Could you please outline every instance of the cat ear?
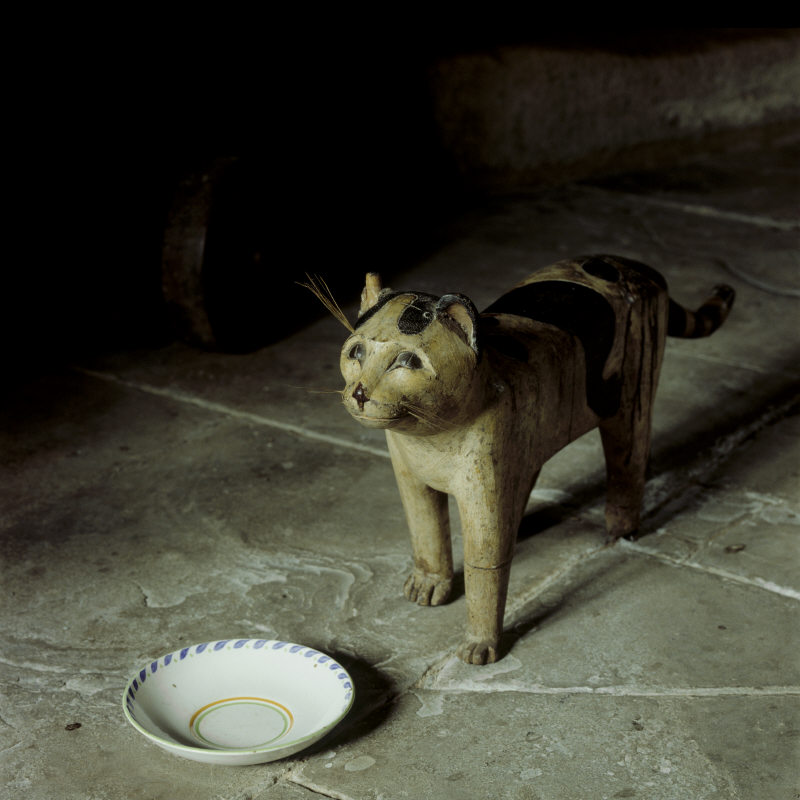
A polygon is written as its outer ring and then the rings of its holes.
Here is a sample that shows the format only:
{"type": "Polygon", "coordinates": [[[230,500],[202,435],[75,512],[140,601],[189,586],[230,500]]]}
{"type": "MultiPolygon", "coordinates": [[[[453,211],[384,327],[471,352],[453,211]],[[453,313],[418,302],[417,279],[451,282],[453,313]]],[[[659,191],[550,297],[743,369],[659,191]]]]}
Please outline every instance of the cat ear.
{"type": "Polygon", "coordinates": [[[361,302],[359,312],[359,317],[363,316],[365,312],[374,306],[378,301],[382,289],[380,275],[377,273],[371,272],[366,274],[365,286],[361,294],[361,302]]]}
{"type": "Polygon", "coordinates": [[[437,315],[447,315],[460,327],[466,336],[467,342],[477,355],[481,355],[478,339],[478,311],[470,299],[463,295],[457,294],[446,294],[439,299],[435,306],[437,315]]]}

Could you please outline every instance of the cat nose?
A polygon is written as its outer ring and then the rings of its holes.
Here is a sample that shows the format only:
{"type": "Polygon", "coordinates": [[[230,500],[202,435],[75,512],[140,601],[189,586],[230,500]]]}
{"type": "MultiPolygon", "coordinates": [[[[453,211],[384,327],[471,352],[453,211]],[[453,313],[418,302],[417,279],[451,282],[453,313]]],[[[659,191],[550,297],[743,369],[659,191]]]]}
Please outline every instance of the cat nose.
{"type": "Polygon", "coordinates": [[[359,382],[357,386],[352,395],[357,402],[360,411],[364,411],[364,403],[369,401],[369,398],[361,382],[359,382]]]}

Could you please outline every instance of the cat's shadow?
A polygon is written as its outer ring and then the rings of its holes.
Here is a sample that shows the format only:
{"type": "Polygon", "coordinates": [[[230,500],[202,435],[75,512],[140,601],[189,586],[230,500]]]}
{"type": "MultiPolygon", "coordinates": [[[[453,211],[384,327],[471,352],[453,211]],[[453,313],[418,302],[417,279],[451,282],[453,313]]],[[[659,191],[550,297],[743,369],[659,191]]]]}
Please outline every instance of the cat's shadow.
{"type": "MultiPolygon", "coordinates": [[[[581,592],[585,594],[588,587],[597,587],[605,584],[600,580],[606,574],[619,567],[618,559],[612,557],[600,559],[590,559],[583,563],[577,564],[563,575],[557,585],[551,587],[538,596],[532,599],[514,615],[516,619],[503,630],[500,642],[500,659],[509,654],[517,643],[532,632],[544,626],[550,618],[568,613],[571,599],[581,592]]],[[[592,602],[600,603],[598,592],[603,593],[605,589],[595,589],[592,602]]]]}
{"type": "Polygon", "coordinates": [[[575,496],[568,505],[550,504],[529,510],[522,519],[517,534],[517,542],[519,543],[531,538],[563,523],[576,515],[579,507],[586,505],[595,500],[600,496],[603,490],[600,484],[590,490],[585,498],[575,496]]]}

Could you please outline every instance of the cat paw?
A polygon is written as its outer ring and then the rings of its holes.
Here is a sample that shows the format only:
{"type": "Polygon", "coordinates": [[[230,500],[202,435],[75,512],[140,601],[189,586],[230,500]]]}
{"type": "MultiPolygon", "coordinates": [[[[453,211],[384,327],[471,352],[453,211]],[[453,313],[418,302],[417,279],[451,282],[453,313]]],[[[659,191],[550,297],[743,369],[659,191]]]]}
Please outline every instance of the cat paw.
{"type": "Polygon", "coordinates": [[[622,538],[629,538],[635,535],[638,530],[640,522],[640,506],[623,506],[615,504],[607,503],[605,515],[607,533],[605,539],[605,544],[612,544],[622,538]]]}
{"type": "Polygon", "coordinates": [[[483,665],[493,663],[498,660],[498,647],[496,642],[466,640],[459,649],[458,654],[461,659],[468,664],[479,665],[483,665]]]}
{"type": "Polygon", "coordinates": [[[423,606],[432,606],[444,604],[448,600],[452,586],[452,578],[445,578],[439,575],[430,574],[415,570],[407,579],[404,586],[404,595],[409,600],[423,606]]]}

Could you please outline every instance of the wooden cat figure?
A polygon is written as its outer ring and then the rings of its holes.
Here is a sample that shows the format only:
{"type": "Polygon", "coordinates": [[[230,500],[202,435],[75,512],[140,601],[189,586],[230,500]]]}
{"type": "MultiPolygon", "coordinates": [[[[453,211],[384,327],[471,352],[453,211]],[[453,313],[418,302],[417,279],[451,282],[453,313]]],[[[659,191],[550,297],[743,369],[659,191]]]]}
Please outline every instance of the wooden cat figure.
{"type": "Polygon", "coordinates": [[[462,522],[467,629],[459,654],[467,663],[482,664],[497,661],[510,569],[517,531],[540,468],[556,452],[591,429],[599,426],[607,468],[606,528],[610,541],[634,532],[638,528],[651,433],[651,415],[666,336],[693,337],[709,335],[724,321],[733,303],[734,289],[720,285],[696,313],[689,312],[668,298],[666,282],[656,270],[626,258],[604,255],[560,261],[531,275],[479,314],[470,299],[456,293],[437,297],[422,292],[382,290],[377,274],[368,274],[358,320],[341,353],[341,370],[346,383],[342,399],[351,416],[364,426],[384,429],[411,536],[414,567],[404,586],[405,597],[422,605],[442,605],[450,596],[453,574],[447,495],[454,495],[462,522]]]}

